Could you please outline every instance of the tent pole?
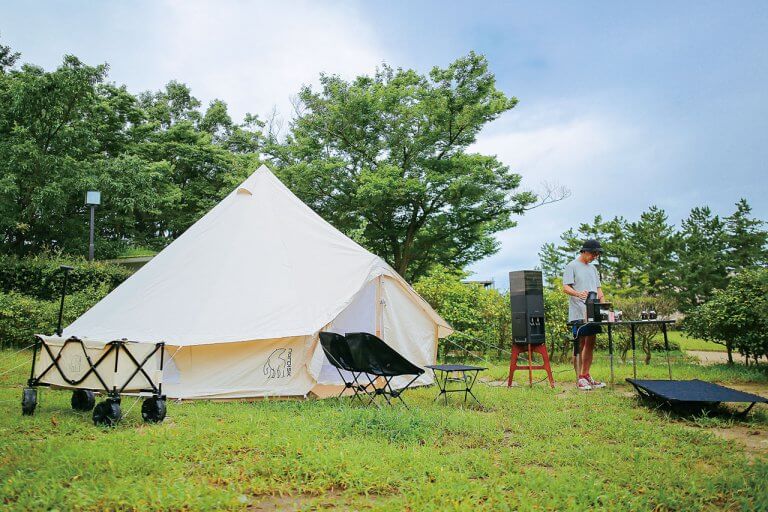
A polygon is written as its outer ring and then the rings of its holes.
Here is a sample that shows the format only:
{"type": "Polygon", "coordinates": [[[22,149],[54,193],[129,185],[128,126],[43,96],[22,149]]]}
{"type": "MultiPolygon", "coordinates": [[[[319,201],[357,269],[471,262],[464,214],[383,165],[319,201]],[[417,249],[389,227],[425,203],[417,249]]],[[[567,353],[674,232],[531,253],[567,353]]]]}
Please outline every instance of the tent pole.
{"type": "Polygon", "coordinates": [[[381,338],[382,326],[382,276],[377,277],[376,300],[376,326],[375,324],[376,333],[375,333],[378,338],[381,338]]]}

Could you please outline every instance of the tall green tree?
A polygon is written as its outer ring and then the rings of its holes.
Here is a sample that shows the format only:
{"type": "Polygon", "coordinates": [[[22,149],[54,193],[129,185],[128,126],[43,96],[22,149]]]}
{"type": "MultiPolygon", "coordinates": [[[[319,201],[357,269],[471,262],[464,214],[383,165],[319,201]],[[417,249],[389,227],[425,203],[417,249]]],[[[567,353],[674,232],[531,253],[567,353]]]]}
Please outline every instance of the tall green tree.
{"type": "Polygon", "coordinates": [[[499,246],[492,234],[515,225],[510,216],[521,213],[536,200],[534,194],[518,191],[521,178],[493,156],[466,152],[484,126],[515,106],[518,101],[500,91],[484,57],[471,52],[444,68],[434,67],[426,77],[412,70],[382,66],[374,76],[361,76],[350,82],[333,75],[321,75],[319,92],[305,86],[298,95],[298,114],[283,142],[272,136],[268,151],[281,177],[302,200],[344,232],[357,234],[357,239],[392,264],[396,270],[409,279],[422,275],[436,263],[458,268],[495,252],[499,246]]]}
{"type": "Polygon", "coordinates": [[[676,266],[676,242],[675,229],[668,221],[668,217],[665,211],[655,206],[651,206],[647,211],[641,213],[639,220],[627,224],[627,245],[626,252],[630,262],[634,282],[642,282],[642,286],[648,295],[656,295],[662,292],[669,291],[674,285],[674,278],[676,266]]]}
{"type": "Polygon", "coordinates": [[[39,251],[45,247],[68,249],[85,245],[87,228],[84,212],[84,192],[95,180],[106,161],[120,154],[128,142],[126,126],[141,120],[133,97],[122,88],[106,83],[107,65],[87,66],[72,56],[66,56],[61,66],[51,73],[33,65],[24,65],[19,69],[12,68],[0,75],[0,201],[0,233],[5,251],[23,254],[39,251]]]}
{"type": "Polygon", "coordinates": [[[544,244],[538,254],[543,277],[546,284],[551,288],[557,287],[558,280],[562,275],[563,269],[569,260],[565,251],[561,250],[555,243],[549,242],[544,244]]]}
{"type": "Polygon", "coordinates": [[[140,103],[146,117],[146,123],[137,129],[137,144],[130,149],[132,154],[161,168],[167,180],[163,195],[164,201],[162,210],[141,213],[138,219],[148,237],[144,244],[160,248],[183,232],[216,204],[252,171],[258,164],[259,125],[249,118],[248,125],[235,125],[228,113],[226,103],[215,99],[203,113],[200,109],[201,104],[186,85],[172,81],[162,91],[142,93],[140,103]]]}
{"type": "Polygon", "coordinates": [[[768,232],[764,228],[765,222],[752,216],[752,208],[743,197],[736,205],[736,211],[725,219],[728,261],[728,271],[739,272],[746,269],[758,266],[765,266],[768,262],[768,232]]]}
{"type": "Polygon", "coordinates": [[[14,66],[20,57],[20,52],[14,52],[10,46],[0,44],[0,73],[4,73],[8,70],[14,66]]]}
{"type": "Polygon", "coordinates": [[[714,290],[723,288],[727,285],[726,252],[728,242],[724,223],[717,215],[713,215],[709,207],[695,207],[682,223],[679,235],[679,261],[677,286],[681,309],[687,311],[710,299],[714,290]]]}
{"type": "Polygon", "coordinates": [[[596,215],[591,223],[582,223],[576,228],[571,228],[562,234],[560,242],[557,246],[553,243],[545,244],[539,254],[543,273],[548,283],[553,283],[555,278],[559,278],[562,274],[563,266],[577,256],[584,241],[588,239],[595,239],[599,240],[604,251],[598,263],[598,270],[603,281],[614,284],[618,287],[628,287],[632,285],[632,277],[629,254],[631,250],[627,240],[626,220],[621,217],[606,220],[600,215],[596,215]]]}
{"type": "Polygon", "coordinates": [[[28,64],[16,67],[19,54],[0,44],[0,234],[0,251],[24,255],[51,249],[81,255],[87,250],[88,217],[84,201],[85,190],[101,190],[103,199],[97,215],[97,259],[113,256],[126,246],[140,244],[160,248],[180,234],[258,166],[262,122],[250,114],[241,125],[233,122],[223,101],[214,100],[205,111],[186,85],[171,81],[163,91],[133,96],[123,87],[107,82],[107,65],[90,66],[69,55],[53,72],[28,64]]]}

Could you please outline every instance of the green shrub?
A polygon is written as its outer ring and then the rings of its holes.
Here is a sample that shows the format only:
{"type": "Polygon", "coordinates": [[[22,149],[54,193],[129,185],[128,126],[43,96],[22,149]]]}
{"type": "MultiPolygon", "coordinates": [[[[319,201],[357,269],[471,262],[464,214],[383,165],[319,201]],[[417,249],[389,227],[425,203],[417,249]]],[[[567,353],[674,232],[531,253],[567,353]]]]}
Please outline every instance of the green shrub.
{"type": "Polygon", "coordinates": [[[568,318],[569,302],[568,297],[562,290],[562,283],[560,278],[554,278],[549,286],[544,289],[545,321],[546,341],[550,358],[555,361],[564,362],[570,360],[572,353],[572,331],[568,324],[568,318]]]}
{"type": "Polygon", "coordinates": [[[745,356],[757,362],[763,357],[768,358],[768,269],[764,268],[746,269],[732,277],[726,289],[714,291],[711,299],[692,310],[684,321],[685,330],[692,336],[715,342],[726,346],[730,362],[732,363],[732,349],[736,349],[745,356]]]}
{"type": "Polygon", "coordinates": [[[449,269],[438,265],[427,275],[415,283],[414,288],[446,320],[452,325],[456,332],[448,338],[440,341],[440,354],[450,352],[459,354],[462,359],[468,357],[467,351],[486,354],[490,351],[499,356],[509,348],[511,336],[511,317],[508,296],[494,289],[488,289],[479,284],[463,283],[466,273],[449,269]]]}
{"type": "MultiPolygon", "coordinates": [[[[56,328],[59,308],[59,300],[42,300],[13,291],[8,292],[0,292],[0,347],[21,347],[32,344],[34,334],[53,334],[56,328]]],[[[85,289],[67,296],[65,300],[63,319],[63,326],[67,325],[73,321],[100,300],[110,291],[106,283],[102,285],[85,289]]]]}
{"type": "Polygon", "coordinates": [[[29,345],[33,340],[34,333],[52,333],[56,325],[57,305],[52,301],[44,301],[15,292],[0,292],[0,346],[4,347],[29,345]]]}
{"type": "Polygon", "coordinates": [[[103,285],[112,290],[131,275],[131,271],[122,266],[100,262],[94,262],[90,263],[82,259],[53,256],[39,256],[24,258],[7,255],[0,255],[0,292],[17,292],[41,300],[52,300],[60,297],[62,282],[62,276],[61,265],[68,265],[74,267],[69,276],[68,283],[68,294],[99,287],[103,285]]]}

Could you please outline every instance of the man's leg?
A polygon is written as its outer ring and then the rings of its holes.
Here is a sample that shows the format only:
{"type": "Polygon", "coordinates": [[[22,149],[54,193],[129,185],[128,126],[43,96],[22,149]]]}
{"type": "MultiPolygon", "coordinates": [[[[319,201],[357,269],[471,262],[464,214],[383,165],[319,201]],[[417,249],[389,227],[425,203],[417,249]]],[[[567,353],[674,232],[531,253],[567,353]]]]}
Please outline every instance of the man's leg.
{"type": "Polygon", "coordinates": [[[596,335],[591,335],[582,337],[581,360],[581,373],[578,375],[589,375],[593,357],[593,353],[596,340],[596,335]]]}
{"type": "Polygon", "coordinates": [[[577,378],[578,379],[581,374],[581,352],[583,349],[583,337],[579,337],[574,343],[573,357],[572,359],[573,365],[577,378]]]}

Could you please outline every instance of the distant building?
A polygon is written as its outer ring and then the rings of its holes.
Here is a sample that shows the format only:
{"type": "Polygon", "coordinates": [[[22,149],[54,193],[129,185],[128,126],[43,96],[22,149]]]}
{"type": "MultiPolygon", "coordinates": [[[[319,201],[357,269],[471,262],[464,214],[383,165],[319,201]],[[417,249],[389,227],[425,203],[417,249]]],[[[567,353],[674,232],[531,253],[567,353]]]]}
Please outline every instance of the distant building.
{"type": "Polygon", "coordinates": [[[461,281],[465,284],[476,284],[481,285],[485,288],[489,288],[493,289],[495,288],[495,284],[494,280],[464,280],[466,281],[461,281]]]}

